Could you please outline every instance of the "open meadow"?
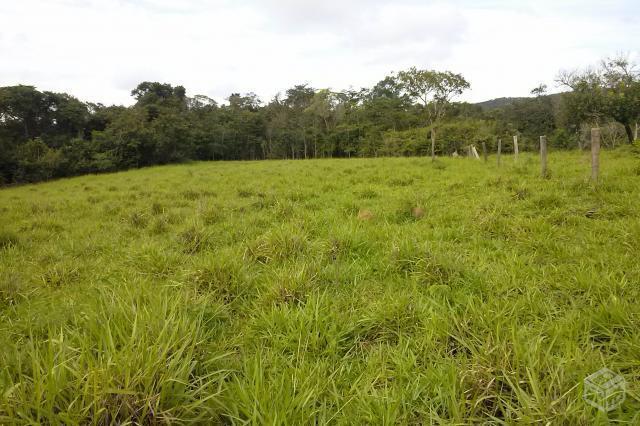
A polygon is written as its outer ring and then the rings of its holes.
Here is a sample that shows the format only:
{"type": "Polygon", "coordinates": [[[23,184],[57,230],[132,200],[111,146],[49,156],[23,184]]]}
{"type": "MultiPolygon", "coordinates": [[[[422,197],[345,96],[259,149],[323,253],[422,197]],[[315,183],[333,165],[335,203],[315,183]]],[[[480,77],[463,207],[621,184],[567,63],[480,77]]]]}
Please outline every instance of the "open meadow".
{"type": "Polygon", "coordinates": [[[549,159],[550,178],[541,179],[537,155],[502,156],[502,166],[465,158],[396,158],[242,162],[201,162],[79,177],[0,190],[0,424],[248,423],[257,424],[462,424],[493,423],[586,424],[614,422],[640,423],[640,261],[640,159],[628,150],[602,152],[600,184],[590,184],[590,158],[586,152],[551,152],[549,159]],[[583,379],[606,366],[627,380],[627,401],[607,414],[582,401],[583,379]]]}

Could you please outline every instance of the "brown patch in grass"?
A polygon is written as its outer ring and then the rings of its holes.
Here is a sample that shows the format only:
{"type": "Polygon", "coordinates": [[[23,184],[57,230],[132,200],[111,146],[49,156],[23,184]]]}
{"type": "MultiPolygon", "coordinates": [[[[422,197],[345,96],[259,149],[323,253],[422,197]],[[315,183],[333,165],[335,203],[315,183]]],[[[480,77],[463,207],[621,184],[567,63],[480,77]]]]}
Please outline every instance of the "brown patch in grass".
{"type": "Polygon", "coordinates": [[[423,218],[425,214],[425,210],[423,208],[419,207],[416,206],[411,209],[411,213],[414,218],[417,219],[423,218]]]}
{"type": "Polygon", "coordinates": [[[357,215],[357,219],[363,221],[369,221],[373,219],[374,217],[374,213],[369,210],[365,209],[361,209],[358,213],[357,215]]]}

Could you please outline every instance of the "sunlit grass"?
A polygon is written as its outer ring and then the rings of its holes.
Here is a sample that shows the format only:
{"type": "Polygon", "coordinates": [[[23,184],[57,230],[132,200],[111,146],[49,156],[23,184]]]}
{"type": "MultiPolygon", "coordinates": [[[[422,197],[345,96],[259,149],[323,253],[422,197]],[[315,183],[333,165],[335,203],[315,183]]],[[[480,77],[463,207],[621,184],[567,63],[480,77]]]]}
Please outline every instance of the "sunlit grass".
{"type": "Polygon", "coordinates": [[[159,167],[107,175],[83,177],[0,190],[0,423],[82,424],[211,422],[216,423],[460,424],[495,423],[588,424],[610,420],[637,423],[640,346],[640,159],[627,152],[604,152],[600,184],[589,183],[589,156],[581,153],[555,153],[550,156],[550,178],[541,180],[536,156],[522,154],[518,163],[503,155],[502,166],[469,159],[384,158],[371,159],[204,163],[159,167]],[[583,378],[605,366],[621,374],[628,384],[627,402],[607,415],[587,405],[581,399],[583,378]]]}

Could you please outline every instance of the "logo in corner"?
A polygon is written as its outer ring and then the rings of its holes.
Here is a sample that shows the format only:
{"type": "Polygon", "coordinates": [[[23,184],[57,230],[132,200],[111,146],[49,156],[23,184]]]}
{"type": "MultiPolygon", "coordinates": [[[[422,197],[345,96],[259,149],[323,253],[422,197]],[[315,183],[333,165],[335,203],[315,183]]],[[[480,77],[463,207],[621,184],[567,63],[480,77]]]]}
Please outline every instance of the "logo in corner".
{"type": "Polygon", "coordinates": [[[590,375],[584,379],[583,398],[586,403],[604,412],[608,412],[620,406],[624,401],[626,397],[626,383],[623,377],[606,368],[602,369],[590,375]]]}

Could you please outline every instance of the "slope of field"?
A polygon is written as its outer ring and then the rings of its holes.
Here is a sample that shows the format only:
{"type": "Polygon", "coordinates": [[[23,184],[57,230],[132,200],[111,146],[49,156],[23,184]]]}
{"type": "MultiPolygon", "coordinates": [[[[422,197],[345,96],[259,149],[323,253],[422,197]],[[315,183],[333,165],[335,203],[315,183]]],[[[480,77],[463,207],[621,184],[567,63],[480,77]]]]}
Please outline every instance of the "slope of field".
{"type": "Polygon", "coordinates": [[[640,160],[628,153],[606,151],[602,159],[602,182],[596,187],[589,183],[589,157],[582,153],[557,153],[550,156],[551,178],[540,180],[536,156],[523,155],[516,166],[512,157],[503,156],[502,167],[469,159],[382,158],[378,159],[204,163],[160,167],[4,189],[0,193],[0,423],[140,423],[189,422],[285,424],[500,423],[587,424],[608,419],[637,422],[640,345],[640,160]],[[605,366],[622,375],[629,385],[626,402],[607,415],[582,401],[582,379],[605,366]]]}

